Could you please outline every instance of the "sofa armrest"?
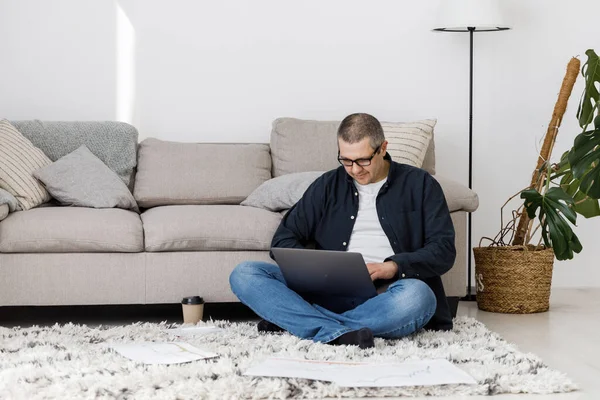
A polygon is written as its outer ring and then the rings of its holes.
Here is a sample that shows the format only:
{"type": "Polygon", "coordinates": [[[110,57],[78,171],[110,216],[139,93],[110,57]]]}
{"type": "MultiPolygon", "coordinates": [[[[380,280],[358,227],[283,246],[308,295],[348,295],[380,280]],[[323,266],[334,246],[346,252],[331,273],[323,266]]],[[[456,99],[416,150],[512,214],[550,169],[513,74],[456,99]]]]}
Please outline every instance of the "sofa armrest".
{"type": "Polygon", "coordinates": [[[479,204],[478,195],[473,191],[467,187],[453,180],[438,176],[433,176],[440,184],[446,198],[450,212],[460,211],[473,212],[477,209],[479,204]]]}

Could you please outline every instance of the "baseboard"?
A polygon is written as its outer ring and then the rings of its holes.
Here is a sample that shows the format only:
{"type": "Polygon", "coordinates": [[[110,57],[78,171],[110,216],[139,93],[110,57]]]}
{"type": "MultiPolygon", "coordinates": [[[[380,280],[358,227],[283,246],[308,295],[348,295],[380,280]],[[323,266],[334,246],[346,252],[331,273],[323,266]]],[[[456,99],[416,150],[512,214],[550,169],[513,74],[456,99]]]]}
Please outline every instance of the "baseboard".
{"type": "MultiPolygon", "coordinates": [[[[70,322],[87,323],[105,322],[107,321],[129,323],[137,320],[141,321],[156,322],[166,321],[170,323],[182,323],[182,313],[181,304],[158,304],[108,305],[44,306],[0,306],[0,326],[7,326],[22,325],[31,326],[37,324],[46,325],[56,323],[66,323],[70,322]]],[[[207,303],[205,306],[203,319],[242,321],[260,319],[255,313],[242,303],[207,303]]]]}
{"type": "MultiPolygon", "coordinates": [[[[181,322],[181,304],[149,304],[147,305],[99,305],[77,306],[6,306],[0,307],[0,325],[12,325],[21,323],[26,325],[56,323],[65,323],[73,321],[80,321],[87,323],[96,321],[143,320],[156,321],[181,322]]],[[[233,303],[209,303],[205,304],[204,320],[215,320],[224,319],[232,321],[243,321],[260,319],[253,311],[243,304],[231,302],[233,303]]],[[[461,299],[457,296],[447,297],[452,317],[456,317],[458,306],[461,299]]]]}

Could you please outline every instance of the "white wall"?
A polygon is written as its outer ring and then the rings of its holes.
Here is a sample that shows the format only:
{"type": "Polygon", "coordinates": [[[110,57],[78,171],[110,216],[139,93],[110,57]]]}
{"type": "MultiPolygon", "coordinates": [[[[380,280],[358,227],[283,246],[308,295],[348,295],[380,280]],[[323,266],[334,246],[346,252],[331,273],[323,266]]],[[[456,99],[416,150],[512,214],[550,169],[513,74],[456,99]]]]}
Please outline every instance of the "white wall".
{"type": "MultiPolygon", "coordinates": [[[[11,119],[94,120],[122,120],[135,124],[142,138],[151,136],[177,141],[269,142],[271,120],[281,116],[321,119],[340,119],[351,112],[370,112],[382,120],[397,121],[433,117],[439,118],[436,136],[438,172],[462,182],[467,183],[468,34],[432,33],[438,1],[396,0],[332,0],[328,1],[228,0],[216,2],[184,0],[88,0],[0,0],[0,117],[11,119]]],[[[528,184],[568,60],[593,46],[600,53],[599,1],[593,0],[504,0],[507,19],[515,29],[507,32],[476,34],[475,43],[474,189],[480,194],[481,208],[474,215],[474,246],[481,235],[494,235],[499,227],[499,208],[506,198],[528,184]]],[[[594,233],[600,228],[600,219],[581,222],[577,231],[585,250],[573,261],[556,264],[554,286],[600,286],[600,241],[594,233]]],[[[556,154],[568,148],[578,130],[575,114],[582,81],[578,81],[559,137],[556,154]]]]}

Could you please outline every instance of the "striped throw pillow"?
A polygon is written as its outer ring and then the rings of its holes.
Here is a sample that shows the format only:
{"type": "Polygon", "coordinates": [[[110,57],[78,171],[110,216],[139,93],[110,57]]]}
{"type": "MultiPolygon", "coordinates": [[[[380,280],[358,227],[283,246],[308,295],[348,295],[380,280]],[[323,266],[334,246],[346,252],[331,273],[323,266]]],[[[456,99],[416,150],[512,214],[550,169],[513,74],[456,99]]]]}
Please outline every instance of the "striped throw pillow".
{"type": "Polygon", "coordinates": [[[17,210],[28,210],[48,201],[52,198],[40,182],[33,175],[33,171],[51,164],[52,162],[41,150],[37,148],[14,127],[5,119],[0,121],[0,187],[13,195],[17,201],[17,210]]]}
{"type": "Polygon", "coordinates": [[[433,119],[428,119],[419,121],[402,123],[385,122],[381,122],[385,137],[388,142],[387,151],[394,161],[422,168],[426,153],[433,136],[433,133],[437,120],[433,119]]]}

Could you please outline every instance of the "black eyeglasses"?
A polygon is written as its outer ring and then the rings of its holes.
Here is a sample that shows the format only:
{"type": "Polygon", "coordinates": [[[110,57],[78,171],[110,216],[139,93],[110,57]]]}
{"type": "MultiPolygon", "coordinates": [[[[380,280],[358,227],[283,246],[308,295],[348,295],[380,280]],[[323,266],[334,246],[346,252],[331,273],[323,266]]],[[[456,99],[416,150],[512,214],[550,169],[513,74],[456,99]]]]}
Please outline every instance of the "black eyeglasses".
{"type": "Polygon", "coordinates": [[[338,149],[338,162],[342,165],[346,167],[352,167],[354,162],[355,163],[361,167],[365,167],[370,165],[372,160],[379,151],[381,145],[376,148],[374,152],[370,157],[366,158],[362,158],[354,160],[349,159],[345,158],[340,158],[340,154],[338,149]]]}

